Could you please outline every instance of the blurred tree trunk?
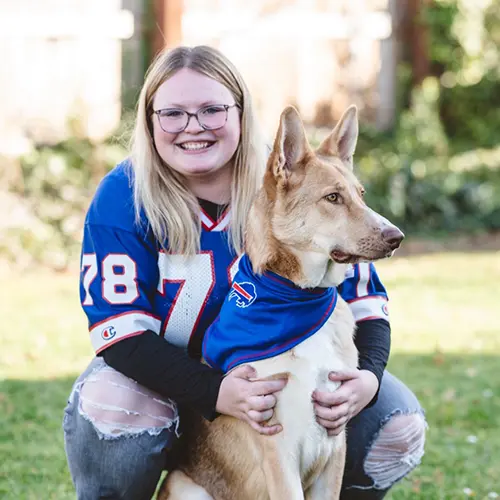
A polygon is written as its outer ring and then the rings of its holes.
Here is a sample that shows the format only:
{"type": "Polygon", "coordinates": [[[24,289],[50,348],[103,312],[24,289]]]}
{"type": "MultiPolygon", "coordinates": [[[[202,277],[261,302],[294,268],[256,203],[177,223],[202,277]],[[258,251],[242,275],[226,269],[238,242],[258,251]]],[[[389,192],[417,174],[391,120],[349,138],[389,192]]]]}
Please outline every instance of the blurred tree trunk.
{"type": "Polygon", "coordinates": [[[182,18],[183,4],[182,0],[152,0],[152,18],[150,36],[151,58],[153,58],[165,47],[170,48],[174,47],[180,43],[182,38],[182,18]]]}
{"type": "Polygon", "coordinates": [[[428,32],[427,28],[423,22],[421,14],[424,7],[430,4],[432,0],[408,0],[407,7],[407,42],[409,46],[409,55],[412,68],[413,81],[413,86],[419,86],[426,77],[430,75],[431,71],[430,65],[428,45],[428,32]]]}

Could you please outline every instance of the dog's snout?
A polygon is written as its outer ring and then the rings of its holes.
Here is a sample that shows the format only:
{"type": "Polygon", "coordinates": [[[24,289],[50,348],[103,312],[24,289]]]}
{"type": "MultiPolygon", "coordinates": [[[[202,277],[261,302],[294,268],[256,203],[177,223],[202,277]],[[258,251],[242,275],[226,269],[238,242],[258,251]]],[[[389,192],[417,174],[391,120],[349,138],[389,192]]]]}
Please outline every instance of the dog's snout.
{"type": "Polygon", "coordinates": [[[393,250],[397,249],[401,243],[404,238],[404,234],[397,228],[393,226],[387,227],[382,231],[382,237],[384,240],[390,247],[393,250]]]}

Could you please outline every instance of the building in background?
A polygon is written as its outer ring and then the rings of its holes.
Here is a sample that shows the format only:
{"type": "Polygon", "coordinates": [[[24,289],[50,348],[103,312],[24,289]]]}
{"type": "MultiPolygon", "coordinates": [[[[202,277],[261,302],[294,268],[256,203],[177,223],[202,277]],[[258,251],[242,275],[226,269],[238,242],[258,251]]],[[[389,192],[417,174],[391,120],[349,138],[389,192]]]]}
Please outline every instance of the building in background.
{"type": "Polygon", "coordinates": [[[280,112],[286,104],[294,104],[310,126],[330,126],[350,103],[357,104],[365,121],[383,129],[389,127],[394,121],[397,50],[396,25],[406,2],[393,0],[218,0],[19,0],[0,0],[0,51],[4,68],[0,75],[0,154],[12,156],[24,153],[32,142],[54,142],[75,132],[99,141],[112,133],[119,123],[123,107],[133,107],[148,62],[162,46],[208,44],[217,47],[229,57],[243,73],[256,103],[259,116],[267,131],[274,130],[280,112]]]}

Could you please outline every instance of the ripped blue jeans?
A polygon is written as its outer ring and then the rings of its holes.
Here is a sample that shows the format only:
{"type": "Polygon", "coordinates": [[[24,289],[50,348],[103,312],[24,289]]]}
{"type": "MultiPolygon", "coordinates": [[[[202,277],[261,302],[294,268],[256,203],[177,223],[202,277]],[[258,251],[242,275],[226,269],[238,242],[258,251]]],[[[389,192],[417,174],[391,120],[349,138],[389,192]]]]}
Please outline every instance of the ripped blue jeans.
{"type": "MultiPolygon", "coordinates": [[[[153,495],[161,475],[169,460],[169,452],[178,439],[179,418],[175,404],[148,390],[107,366],[101,357],[94,359],[74,384],[64,415],[63,426],[68,464],[79,500],[149,500],[153,495]]],[[[348,423],[347,456],[341,500],[377,500],[382,498],[394,483],[408,474],[420,461],[423,454],[426,424],[421,407],[412,392],[394,376],[386,371],[382,381],[379,397],[375,405],[364,410],[348,423]]]]}

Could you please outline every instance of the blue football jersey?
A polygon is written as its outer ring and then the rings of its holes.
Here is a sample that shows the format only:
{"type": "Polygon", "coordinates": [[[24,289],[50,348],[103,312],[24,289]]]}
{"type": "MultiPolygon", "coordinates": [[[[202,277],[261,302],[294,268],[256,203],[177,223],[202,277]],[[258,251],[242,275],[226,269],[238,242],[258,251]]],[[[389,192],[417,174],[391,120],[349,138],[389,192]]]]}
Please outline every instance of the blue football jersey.
{"type": "MultiPolygon", "coordinates": [[[[229,243],[227,229],[230,218],[229,209],[215,221],[201,209],[200,216],[202,227],[199,252],[191,258],[166,252],[152,234],[144,217],[141,224],[136,224],[133,197],[133,173],[129,163],[124,162],[113,169],[101,182],[91,203],[85,221],[81,260],[80,293],[82,306],[88,318],[91,343],[97,353],[123,339],[152,330],[174,345],[187,348],[193,356],[200,356],[203,337],[207,328],[216,318],[238,268],[238,258],[229,243]]],[[[358,321],[379,317],[387,319],[385,303],[388,299],[372,264],[363,264],[351,268],[346,280],[340,288],[341,295],[349,302],[358,321]]]]}
{"type": "Polygon", "coordinates": [[[339,286],[339,291],[344,300],[349,304],[354,317],[357,322],[374,319],[383,319],[389,322],[389,316],[387,304],[388,298],[386,291],[377,273],[373,263],[361,263],[348,267],[345,281],[339,286]]]}

